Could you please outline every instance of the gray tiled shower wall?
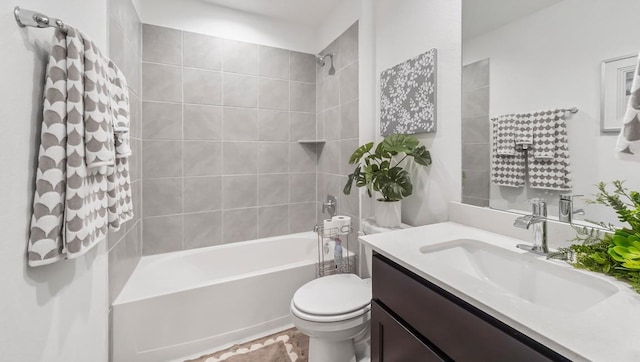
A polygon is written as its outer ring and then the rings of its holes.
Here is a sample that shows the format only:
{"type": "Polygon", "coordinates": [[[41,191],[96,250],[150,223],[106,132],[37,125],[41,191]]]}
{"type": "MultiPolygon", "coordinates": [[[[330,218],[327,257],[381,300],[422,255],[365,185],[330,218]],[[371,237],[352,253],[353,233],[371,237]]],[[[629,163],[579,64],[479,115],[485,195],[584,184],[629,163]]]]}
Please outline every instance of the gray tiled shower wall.
{"type": "Polygon", "coordinates": [[[142,221],[141,217],[142,193],[141,165],[142,145],[141,136],[142,132],[141,111],[141,55],[142,47],[141,23],[135,9],[130,0],[109,0],[108,4],[109,12],[109,47],[108,52],[109,56],[121,69],[127,78],[129,89],[131,117],[130,131],[133,154],[129,157],[131,183],[134,208],[134,219],[124,224],[118,232],[109,232],[108,236],[109,260],[109,300],[111,304],[122,289],[140,259],[142,250],[142,221]]]}
{"type": "MultiPolygon", "coordinates": [[[[343,194],[342,190],[347,180],[347,175],[353,171],[353,166],[347,163],[353,151],[359,146],[359,105],[358,42],[358,22],[356,22],[322,51],[321,54],[334,53],[335,75],[328,75],[330,65],[329,58],[325,59],[327,63],[324,67],[316,65],[317,123],[318,138],[327,140],[319,151],[318,174],[318,209],[321,210],[321,202],[325,200],[328,193],[338,197],[338,213],[350,216],[354,222],[355,232],[359,229],[358,221],[359,212],[358,193],[355,186],[349,196],[343,194]]],[[[318,212],[318,222],[329,216],[318,212]]],[[[357,243],[357,238],[353,234],[350,239],[357,243]]]]}
{"type": "Polygon", "coordinates": [[[311,230],[316,223],[316,176],[317,154],[315,146],[302,146],[296,140],[316,138],[316,65],[314,55],[167,28],[144,24],[142,62],[142,104],[144,244],[143,251],[145,255],[207,246],[311,230]]]}
{"type": "Polygon", "coordinates": [[[488,58],[464,66],[462,72],[462,173],[463,177],[462,184],[462,202],[479,206],[489,206],[490,174],[490,132],[489,111],[490,89],[489,85],[490,63],[488,58]]]}

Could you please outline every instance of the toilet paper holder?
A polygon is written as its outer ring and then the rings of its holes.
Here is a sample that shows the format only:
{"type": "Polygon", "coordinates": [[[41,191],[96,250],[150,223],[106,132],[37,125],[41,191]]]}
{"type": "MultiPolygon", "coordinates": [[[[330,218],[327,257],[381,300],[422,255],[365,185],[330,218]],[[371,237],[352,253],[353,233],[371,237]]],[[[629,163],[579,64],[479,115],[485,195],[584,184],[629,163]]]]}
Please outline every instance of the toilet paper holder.
{"type": "Polygon", "coordinates": [[[317,249],[318,253],[317,272],[317,277],[346,273],[355,273],[355,255],[349,246],[349,240],[353,231],[350,217],[340,215],[334,216],[330,219],[325,219],[322,223],[315,226],[314,230],[317,234],[317,249]],[[332,249],[335,253],[331,253],[332,249]]]}

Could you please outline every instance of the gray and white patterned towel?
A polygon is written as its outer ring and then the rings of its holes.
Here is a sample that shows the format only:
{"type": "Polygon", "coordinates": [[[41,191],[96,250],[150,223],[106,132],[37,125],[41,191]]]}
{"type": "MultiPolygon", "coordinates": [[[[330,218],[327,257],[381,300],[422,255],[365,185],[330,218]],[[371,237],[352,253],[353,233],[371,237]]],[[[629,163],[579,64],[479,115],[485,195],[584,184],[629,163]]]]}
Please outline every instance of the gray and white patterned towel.
{"type": "Polygon", "coordinates": [[[572,186],[570,160],[565,114],[563,110],[556,109],[547,111],[537,112],[532,115],[535,132],[533,148],[528,152],[527,156],[528,178],[530,187],[534,188],[554,190],[570,190],[572,186]]]}
{"type": "Polygon", "coordinates": [[[512,113],[507,115],[502,115],[492,120],[495,137],[495,146],[497,155],[508,156],[512,156],[516,154],[515,142],[516,126],[516,122],[512,113]]]}
{"type": "Polygon", "coordinates": [[[534,137],[534,133],[531,115],[529,112],[525,114],[516,114],[511,116],[514,118],[515,124],[515,144],[517,150],[527,150],[533,143],[534,137]]]}
{"type": "Polygon", "coordinates": [[[49,56],[44,94],[43,121],[37,167],[33,209],[28,248],[28,262],[30,266],[49,264],[61,259],[79,257],[106,237],[108,225],[109,184],[108,176],[117,172],[114,154],[113,135],[106,80],[101,78],[106,73],[98,67],[106,63],[95,46],[75,29],[69,26],[66,34],[56,30],[49,56]],[[91,53],[87,56],[87,47],[91,48],[91,53]],[[108,158],[112,158],[110,167],[108,158]]]}
{"type": "MultiPolygon", "coordinates": [[[[515,150],[515,146],[512,142],[510,148],[513,149],[513,154],[501,155],[498,151],[498,133],[500,129],[499,122],[499,117],[492,119],[493,140],[492,144],[491,171],[491,182],[497,185],[513,187],[521,187],[525,185],[526,154],[521,150],[515,150]]],[[[513,120],[509,114],[509,119],[513,120]]]]}
{"type": "Polygon", "coordinates": [[[631,96],[627,106],[623,122],[623,126],[621,132],[618,137],[616,147],[616,157],[620,159],[634,161],[640,161],[640,56],[639,54],[637,64],[631,89],[631,96]]]}

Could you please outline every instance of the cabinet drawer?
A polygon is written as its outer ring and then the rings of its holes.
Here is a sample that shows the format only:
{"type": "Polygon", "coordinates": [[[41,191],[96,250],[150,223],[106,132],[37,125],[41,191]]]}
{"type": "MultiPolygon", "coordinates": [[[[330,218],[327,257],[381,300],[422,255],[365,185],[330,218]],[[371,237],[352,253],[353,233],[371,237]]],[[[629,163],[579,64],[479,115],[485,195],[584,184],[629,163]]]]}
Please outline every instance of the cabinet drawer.
{"type": "Polygon", "coordinates": [[[481,312],[467,303],[446,293],[440,294],[439,288],[398,266],[380,255],[375,255],[373,262],[373,298],[391,310],[400,318],[410,325],[447,355],[457,361],[537,361],[566,360],[561,356],[493,318],[481,312]]]}
{"type": "Polygon", "coordinates": [[[374,301],[371,307],[372,316],[371,323],[371,352],[372,362],[396,362],[401,361],[405,362],[410,361],[439,362],[444,361],[427,346],[397,321],[374,301]]]}

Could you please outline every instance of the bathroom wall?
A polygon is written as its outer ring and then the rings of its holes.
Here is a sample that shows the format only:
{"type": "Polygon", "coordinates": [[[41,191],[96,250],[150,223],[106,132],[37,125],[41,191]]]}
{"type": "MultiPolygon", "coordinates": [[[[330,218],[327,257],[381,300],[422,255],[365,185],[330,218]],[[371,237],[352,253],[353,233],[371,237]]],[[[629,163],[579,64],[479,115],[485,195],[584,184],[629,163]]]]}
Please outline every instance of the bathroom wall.
{"type": "MultiPolygon", "coordinates": [[[[573,194],[592,195],[596,190],[593,185],[600,181],[627,180],[626,186],[632,189],[640,189],[636,164],[616,159],[614,153],[616,134],[600,134],[600,64],[602,60],[639,52],[637,38],[631,35],[637,32],[637,14],[640,10],[640,3],[634,0],[616,0],[616,6],[597,0],[566,0],[473,39],[464,40],[464,64],[487,58],[491,58],[491,116],[510,113],[557,107],[579,107],[579,112],[568,117],[567,124],[573,181],[573,194]],[[519,51],[525,44],[526,50],[519,51]],[[529,93],[536,96],[522,96],[529,93]]],[[[501,187],[491,184],[491,206],[503,209],[514,209],[529,210],[530,206],[524,202],[533,196],[531,189],[501,187]]],[[[616,223],[616,216],[607,209],[589,205],[585,208],[589,219],[616,223]]],[[[546,191],[550,213],[557,213],[557,192],[546,191]]],[[[578,199],[576,208],[583,206],[578,199]]]]}
{"type": "MultiPolygon", "coordinates": [[[[460,201],[461,197],[461,26],[461,0],[405,0],[401,1],[385,0],[375,0],[376,54],[376,74],[378,85],[380,72],[414,56],[433,48],[438,49],[437,94],[437,132],[417,135],[431,152],[433,163],[428,170],[411,170],[411,175],[414,186],[414,194],[402,202],[403,222],[413,225],[423,225],[447,220],[448,201],[460,201]]],[[[376,119],[376,134],[379,135],[379,103],[376,119]]]]}
{"type": "MultiPolygon", "coordinates": [[[[358,22],[355,22],[335,40],[319,53],[322,54],[334,53],[334,60],[335,74],[329,76],[330,60],[327,56],[325,66],[316,65],[316,76],[317,82],[316,89],[318,109],[317,114],[317,128],[318,138],[326,140],[325,144],[320,146],[318,164],[318,209],[321,210],[321,203],[326,200],[328,194],[338,197],[338,213],[352,217],[355,232],[359,227],[358,223],[359,215],[358,190],[354,187],[351,195],[344,195],[342,190],[347,180],[347,175],[353,172],[353,166],[347,163],[353,151],[359,146],[359,109],[358,22]]],[[[328,214],[319,212],[318,221],[327,218],[328,214]]]]}
{"type": "Polygon", "coordinates": [[[146,24],[143,28],[142,102],[144,243],[143,254],[152,254],[312,230],[316,219],[316,145],[300,145],[297,140],[315,138],[316,89],[315,80],[315,59],[313,55],[146,24]]]}
{"type": "Polygon", "coordinates": [[[106,361],[108,354],[107,342],[108,300],[108,266],[106,250],[107,243],[103,243],[78,259],[61,261],[50,265],[33,268],[27,266],[26,251],[32,206],[36,156],[39,144],[45,69],[53,29],[19,28],[14,20],[13,5],[18,5],[57,17],[79,28],[96,42],[101,49],[107,50],[107,0],[86,1],[74,0],[47,1],[43,0],[31,0],[12,3],[5,2],[0,17],[0,29],[3,35],[0,41],[4,56],[0,58],[0,64],[4,70],[0,97],[3,105],[0,109],[0,117],[3,121],[3,130],[0,134],[0,162],[3,176],[0,182],[0,227],[2,234],[0,246],[0,281],[3,291],[0,301],[0,359],[4,361],[106,361]]]}
{"type": "Polygon", "coordinates": [[[300,24],[289,23],[280,19],[266,17],[220,6],[200,0],[138,0],[140,4],[143,23],[167,27],[241,41],[259,44],[314,54],[319,48],[316,43],[316,32],[313,27],[300,24]]]}
{"type": "Polygon", "coordinates": [[[123,72],[128,80],[130,104],[130,129],[132,154],[129,158],[132,193],[134,212],[134,218],[123,225],[119,231],[109,233],[108,237],[109,277],[109,301],[111,305],[135,268],[141,256],[142,248],[142,191],[141,170],[142,166],[141,115],[141,61],[142,29],[138,14],[131,0],[108,0],[109,21],[108,19],[109,56],[123,72]]]}
{"type": "Polygon", "coordinates": [[[463,66],[462,71],[462,202],[478,206],[489,206],[490,170],[490,132],[489,109],[489,86],[490,62],[488,58],[463,66]]]}

